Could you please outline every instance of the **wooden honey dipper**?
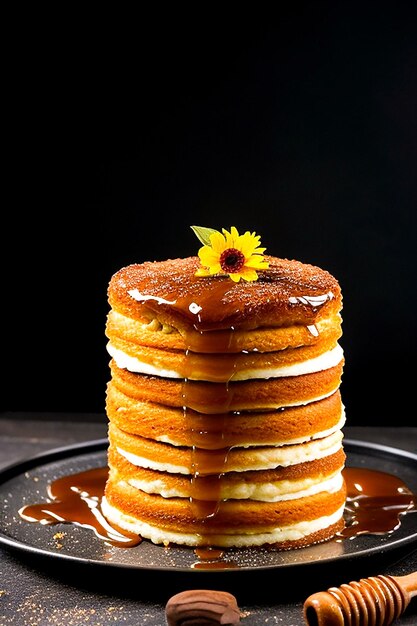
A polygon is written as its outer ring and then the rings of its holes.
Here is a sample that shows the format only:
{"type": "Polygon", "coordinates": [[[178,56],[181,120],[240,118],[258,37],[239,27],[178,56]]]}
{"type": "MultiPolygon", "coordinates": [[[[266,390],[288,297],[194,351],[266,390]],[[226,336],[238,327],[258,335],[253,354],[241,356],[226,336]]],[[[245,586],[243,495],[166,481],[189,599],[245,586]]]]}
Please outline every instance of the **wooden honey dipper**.
{"type": "Polygon", "coordinates": [[[417,571],[403,576],[379,575],[375,577],[366,578],[336,587],[332,587],[325,591],[313,594],[304,602],[303,611],[304,618],[308,626],[388,626],[404,612],[411,600],[417,593],[417,571]]]}

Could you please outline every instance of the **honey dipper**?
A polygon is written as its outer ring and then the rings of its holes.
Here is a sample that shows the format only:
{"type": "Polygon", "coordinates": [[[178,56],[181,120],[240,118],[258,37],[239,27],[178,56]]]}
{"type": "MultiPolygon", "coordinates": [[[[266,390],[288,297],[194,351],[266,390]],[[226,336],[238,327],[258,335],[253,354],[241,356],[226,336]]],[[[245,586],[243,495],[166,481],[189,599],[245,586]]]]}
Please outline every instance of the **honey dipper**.
{"type": "Polygon", "coordinates": [[[388,626],[404,612],[410,601],[417,593],[417,571],[404,576],[379,575],[375,577],[366,578],[336,587],[332,587],[325,591],[315,593],[308,597],[304,603],[303,610],[304,618],[308,626],[388,626]]]}

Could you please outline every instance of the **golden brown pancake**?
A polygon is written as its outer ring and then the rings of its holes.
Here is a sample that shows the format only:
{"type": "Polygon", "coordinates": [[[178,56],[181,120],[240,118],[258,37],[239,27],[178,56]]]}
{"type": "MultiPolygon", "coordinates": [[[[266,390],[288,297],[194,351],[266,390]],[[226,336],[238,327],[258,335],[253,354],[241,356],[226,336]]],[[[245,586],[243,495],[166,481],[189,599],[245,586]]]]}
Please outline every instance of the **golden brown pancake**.
{"type": "Polygon", "coordinates": [[[278,409],[283,407],[313,402],[334,393],[340,386],[343,367],[343,361],[335,367],[315,373],[297,376],[237,382],[226,385],[217,385],[209,382],[187,381],[185,386],[181,380],[132,373],[127,370],[118,368],[112,360],[110,366],[113,384],[128,397],[147,402],[154,402],[182,408],[185,400],[188,407],[203,413],[219,413],[225,411],[254,410],[271,408],[278,409]]]}
{"type": "Polygon", "coordinates": [[[267,256],[270,269],[261,271],[257,281],[233,283],[227,277],[219,276],[196,278],[195,273],[199,266],[198,258],[194,257],[130,265],[117,271],[110,280],[108,291],[109,302],[112,309],[134,320],[149,320],[156,319],[182,332],[215,330],[246,329],[268,327],[300,325],[307,327],[340,311],[342,302],[341,289],[335,278],[328,272],[315,266],[296,261],[267,256]],[[135,289],[147,299],[138,301],[128,293],[135,289]],[[202,305],[203,310],[196,313],[190,311],[190,304],[202,305]]]}
{"type": "MultiPolygon", "coordinates": [[[[341,447],[338,451],[318,459],[285,466],[278,466],[268,470],[231,471],[222,473],[220,479],[213,484],[212,475],[200,478],[206,485],[205,495],[207,500],[242,499],[248,498],[248,494],[256,493],[256,499],[274,501],[278,499],[286,499],[292,494],[314,488],[338,475],[344,466],[346,455],[341,447]]],[[[193,474],[182,474],[153,469],[135,465],[117,451],[117,446],[111,446],[109,451],[108,460],[110,469],[118,475],[118,479],[134,484],[141,485],[142,490],[148,493],[155,493],[168,497],[175,496],[189,498],[195,497],[197,491],[193,474]]]]}
{"type": "Polygon", "coordinates": [[[187,498],[163,498],[158,495],[141,492],[141,498],[137,497],[137,490],[126,482],[121,481],[110,472],[104,509],[109,519],[127,530],[135,528],[148,529],[149,535],[155,543],[165,543],[163,538],[168,537],[167,543],[182,543],[192,546],[206,545],[223,547],[272,544],[282,549],[301,547],[330,538],[345,525],[339,511],[343,508],[346,497],[345,484],[336,492],[324,491],[318,494],[298,499],[272,503],[248,500],[228,500],[219,502],[215,508],[207,507],[187,498]],[[303,534],[302,528],[315,528],[316,521],[334,517],[338,520],[331,522],[328,526],[303,534]],[[113,516],[114,511],[122,512],[121,516],[113,516]],[[262,543],[257,542],[260,536],[262,543]]]}
{"type": "MultiPolygon", "coordinates": [[[[249,351],[270,352],[314,344],[329,339],[335,341],[342,335],[340,314],[331,312],[331,316],[327,318],[320,317],[313,325],[297,325],[276,327],[262,327],[251,329],[234,329],[231,335],[230,330],[210,331],[210,341],[201,347],[206,352],[215,352],[216,346],[226,345],[228,353],[239,353],[245,350],[249,351]]],[[[201,338],[194,328],[187,329],[187,333],[170,326],[159,321],[155,314],[154,318],[133,319],[119,313],[112,309],[108,312],[106,327],[106,334],[110,340],[117,337],[141,347],[153,347],[170,350],[186,350],[189,343],[198,343],[201,338]]],[[[146,314],[151,316],[150,311],[146,314]]]]}
{"type": "Polygon", "coordinates": [[[231,471],[245,471],[255,469],[270,469],[280,466],[285,466],[301,462],[305,460],[312,460],[324,457],[340,448],[341,444],[342,432],[338,430],[320,439],[314,439],[298,444],[290,444],[278,446],[265,446],[225,447],[213,449],[199,449],[198,455],[193,447],[181,446],[176,446],[131,434],[118,428],[113,424],[109,425],[109,443],[118,450],[138,458],[137,463],[144,467],[153,467],[157,469],[161,466],[169,466],[168,470],[177,473],[192,473],[195,465],[199,464],[202,473],[219,474],[231,471]]]}
{"type": "Polygon", "coordinates": [[[344,412],[339,390],[324,399],[303,405],[286,407],[279,410],[249,411],[232,411],[222,414],[206,415],[190,409],[186,411],[181,407],[173,407],[163,404],[151,402],[143,402],[130,397],[120,391],[111,381],[107,391],[107,414],[112,424],[129,433],[160,441],[164,441],[180,446],[217,447],[220,436],[223,446],[264,445],[280,445],[297,441],[305,441],[316,436],[320,433],[340,428],[344,419],[344,412]]]}

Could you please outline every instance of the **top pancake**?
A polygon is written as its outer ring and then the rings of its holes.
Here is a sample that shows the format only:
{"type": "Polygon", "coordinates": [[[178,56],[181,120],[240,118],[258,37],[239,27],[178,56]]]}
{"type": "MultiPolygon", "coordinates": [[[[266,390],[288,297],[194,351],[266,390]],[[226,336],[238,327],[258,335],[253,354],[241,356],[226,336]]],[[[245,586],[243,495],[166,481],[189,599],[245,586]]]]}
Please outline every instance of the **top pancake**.
{"type": "Polygon", "coordinates": [[[265,255],[269,268],[258,272],[259,280],[251,282],[242,281],[235,283],[225,276],[194,277],[200,263],[198,256],[134,264],[122,268],[112,276],[108,289],[109,305],[116,311],[131,318],[146,322],[155,319],[174,328],[202,331],[213,330],[247,329],[297,325],[312,325],[323,318],[333,316],[340,311],[342,304],[341,290],[338,281],[328,272],[316,266],[296,261],[265,255]]]}

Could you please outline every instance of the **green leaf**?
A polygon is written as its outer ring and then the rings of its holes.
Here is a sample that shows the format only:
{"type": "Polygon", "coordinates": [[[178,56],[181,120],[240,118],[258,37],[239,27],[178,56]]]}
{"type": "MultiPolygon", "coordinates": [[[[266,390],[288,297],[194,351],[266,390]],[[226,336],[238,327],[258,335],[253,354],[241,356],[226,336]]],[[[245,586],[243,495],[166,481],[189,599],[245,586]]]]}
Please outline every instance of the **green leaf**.
{"type": "Polygon", "coordinates": [[[205,245],[211,245],[210,239],[210,235],[211,235],[218,232],[217,230],[210,228],[198,226],[191,226],[190,228],[192,229],[194,233],[202,244],[205,245]]]}

